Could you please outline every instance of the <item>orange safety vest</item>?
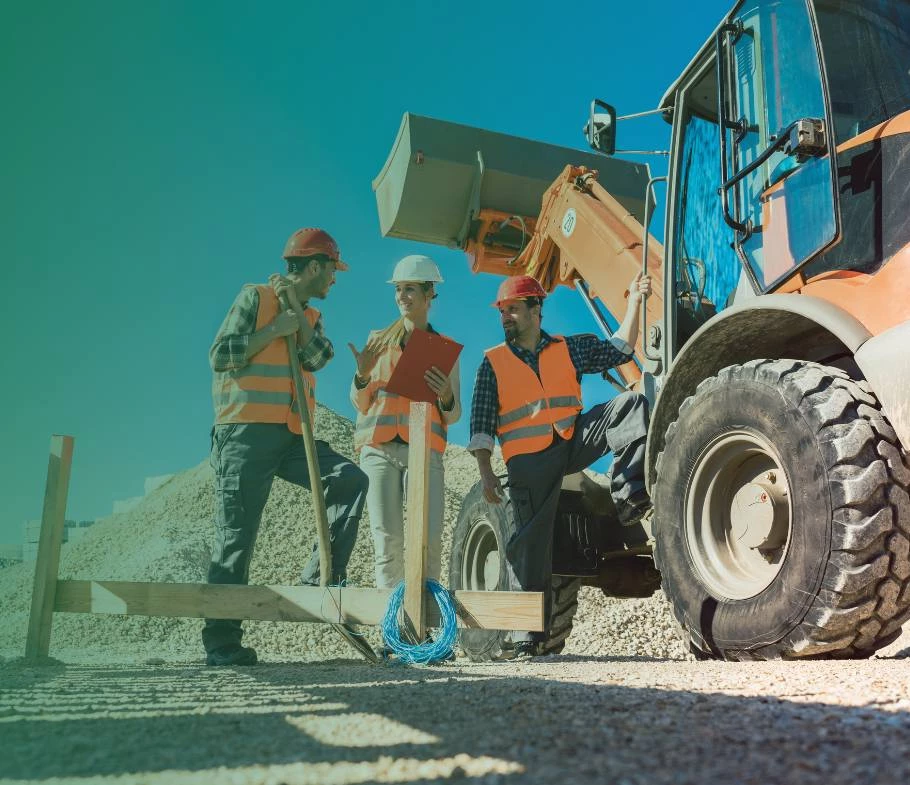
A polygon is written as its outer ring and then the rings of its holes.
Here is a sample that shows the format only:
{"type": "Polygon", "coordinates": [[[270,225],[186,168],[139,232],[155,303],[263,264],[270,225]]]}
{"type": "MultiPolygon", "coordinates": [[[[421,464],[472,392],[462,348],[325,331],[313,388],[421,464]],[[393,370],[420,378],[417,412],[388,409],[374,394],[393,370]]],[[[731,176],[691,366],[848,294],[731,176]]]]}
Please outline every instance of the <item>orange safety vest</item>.
{"type": "MultiPolygon", "coordinates": [[[[354,440],[355,452],[368,445],[377,447],[386,442],[393,441],[397,436],[409,443],[409,410],[411,400],[394,393],[386,392],[385,388],[402,354],[401,346],[389,346],[380,356],[371,374],[366,388],[372,402],[367,414],[358,413],[355,428],[354,440]]],[[[447,426],[441,416],[438,406],[432,406],[431,411],[430,446],[432,451],[442,454],[445,450],[447,441],[447,426]]]]}
{"type": "Polygon", "coordinates": [[[503,456],[506,461],[516,455],[540,452],[552,444],[554,431],[564,439],[570,439],[574,432],[575,419],[582,408],[581,387],[565,341],[559,336],[554,336],[555,340],[547,345],[539,355],[540,377],[504,343],[485,351],[497,380],[499,404],[498,421],[498,434],[503,456]]]}
{"type": "MultiPolygon", "coordinates": [[[[285,423],[292,432],[301,434],[300,416],[296,399],[286,339],[281,337],[274,340],[250,359],[244,367],[234,370],[214,373],[213,396],[216,424],[229,423],[285,423]]],[[[259,302],[255,330],[260,330],[274,320],[279,310],[278,298],[270,286],[258,285],[259,302]]],[[[304,386],[308,390],[307,401],[311,419],[315,416],[315,393],[316,381],[314,373],[301,369],[304,386]]],[[[314,327],[320,315],[318,310],[307,306],[305,313],[308,322],[314,327]]]]}

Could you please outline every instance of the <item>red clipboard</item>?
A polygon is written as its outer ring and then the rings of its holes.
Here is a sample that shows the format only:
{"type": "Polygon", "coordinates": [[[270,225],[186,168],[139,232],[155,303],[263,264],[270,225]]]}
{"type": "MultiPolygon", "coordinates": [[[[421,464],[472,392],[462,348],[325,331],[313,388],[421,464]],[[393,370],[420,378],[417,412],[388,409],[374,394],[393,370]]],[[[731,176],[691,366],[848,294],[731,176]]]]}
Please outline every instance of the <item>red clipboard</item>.
{"type": "Polygon", "coordinates": [[[395,393],[411,400],[432,403],[436,401],[436,395],[425,381],[424,375],[433,365],[448,376],[464,346],[441,335],[414,328],[402,354],[385,388],[387,392],[395,393]]]}

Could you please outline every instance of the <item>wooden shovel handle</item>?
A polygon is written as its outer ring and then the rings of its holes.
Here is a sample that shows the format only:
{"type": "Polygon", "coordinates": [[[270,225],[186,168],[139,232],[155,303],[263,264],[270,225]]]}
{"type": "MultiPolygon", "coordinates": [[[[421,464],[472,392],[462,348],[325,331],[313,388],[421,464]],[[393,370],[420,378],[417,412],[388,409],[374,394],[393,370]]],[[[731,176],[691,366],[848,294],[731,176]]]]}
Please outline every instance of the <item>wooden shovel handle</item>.
{"type": "MultiPolygon", "coordinates": [[[[330,580],[332,568],[330,536],[322,482],[308,402],[309,391],[301,372],[296,342],[296,333],[285,337],[287,344],[289,358],[307,461],[313,506],[315,512],[320,566],[320,585],[325,586],[330,580]]],[[[286,310],[289,308],[286,296],[281,296],[282,309],[286,310]]]]}

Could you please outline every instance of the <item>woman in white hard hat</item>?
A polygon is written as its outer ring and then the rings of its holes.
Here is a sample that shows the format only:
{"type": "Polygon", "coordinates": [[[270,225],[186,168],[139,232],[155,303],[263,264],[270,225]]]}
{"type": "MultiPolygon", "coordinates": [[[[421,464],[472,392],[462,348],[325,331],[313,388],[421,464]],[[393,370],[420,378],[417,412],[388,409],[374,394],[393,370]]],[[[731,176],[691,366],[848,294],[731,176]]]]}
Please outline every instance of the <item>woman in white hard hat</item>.
{"type": "MultiPolygon", "coordinates": [[[[376,558],[375,568],[377,588],[394,588],[404,577],[404,484],[408,458],[408,430],[409,400],[384,390],[414,328],[436,332],[427,320],[431,303],[436,296],[434,285],[443,281],[437,266],[428,256],[412,255],[399,260],[389,283],[395,285],[395,301],[401,316],[384,329],[371,332],[363,351],[349,344],[357,365],[351,388],[351,400],[358,412],[355,434],[355,450],[360,452],[360,466],[370,480],[367,502],[376,558]]],[[[446,444],[446,429],[460,418],[459,371],[457,361],[449,376],[434,366],[425,374],[425,381],[438,398],[432,411],[429,484],[428,577],[439,579],[444,508],[444,475],[442,459],[446,444]]]]}

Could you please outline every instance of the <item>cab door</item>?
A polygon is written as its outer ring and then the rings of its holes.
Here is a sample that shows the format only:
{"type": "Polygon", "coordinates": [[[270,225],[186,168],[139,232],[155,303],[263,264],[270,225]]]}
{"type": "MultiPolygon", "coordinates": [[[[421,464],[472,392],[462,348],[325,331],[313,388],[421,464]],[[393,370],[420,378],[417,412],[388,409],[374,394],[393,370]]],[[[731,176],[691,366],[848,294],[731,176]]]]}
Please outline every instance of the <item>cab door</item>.
{"type": "Polygon", "coordinates": [[[839,240],[840,230],[836,159],[827,93],[813,8],[806,0],[745,0],[717,32],[718,102],[721,166],[721,198],[724,221],[732,232],[732,242],[756,291],[764,293],[780,288],[800,267],[839,240]]]}

